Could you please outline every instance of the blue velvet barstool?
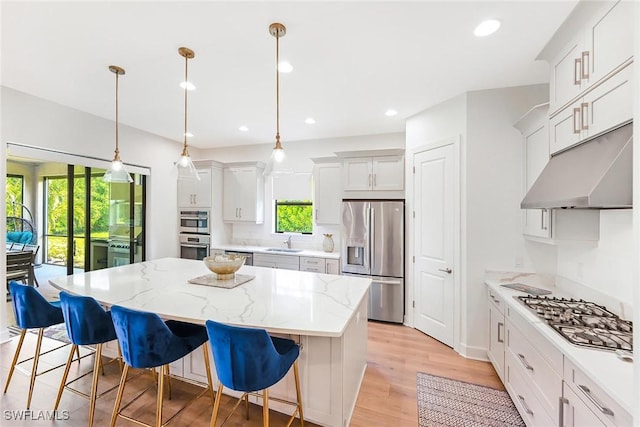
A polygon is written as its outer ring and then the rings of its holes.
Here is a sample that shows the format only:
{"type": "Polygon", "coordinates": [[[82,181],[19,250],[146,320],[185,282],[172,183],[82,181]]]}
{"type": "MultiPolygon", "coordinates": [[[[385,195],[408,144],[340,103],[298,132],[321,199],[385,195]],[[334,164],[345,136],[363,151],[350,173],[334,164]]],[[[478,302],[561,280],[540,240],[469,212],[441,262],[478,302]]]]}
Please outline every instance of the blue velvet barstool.
{"type": "MultiPolygon", "coordinates": [[[[93,426],[96,401],[99,372],[102,366],[101,358],[102,354],[102,345],[117,338],[110,312],[105,311],[94,298],[83,296],[73,296],[65,292],[60,292],[60,303],[68,335],[72,343],[71,348],[54,407],[54,412],[58,408],[63,391],[73,382],[88,374],[83,375],[67,383],[67,379],[71,365],[74,351],[78,351],[78,345],[95,345],[96,349],[94,354],[95,360],[94,365],[92,386],[90,396],[70,388],[70,390],[89,398],[90,402],[88,426],[93,426]]],[[[122,357],[118,359],[122,371],[122,357]]],[[[112,387],[109,391],[116,387],[112,387]]]]}
{"type": "MultiPolygon", "coordinates": [[[[57,368],[55,367],[39,373],[38,374],[37,370],[44,330],[47,327],[65,322],[63,316],[59,301],[50,303],[33,287],[21,284],[11,280],[9,285],[14,313],[17,325],[21,328],[21,332],[17,348],[12,362],[3,393],[7,392],[15,367],[19,364],[27,361],[33,359],[26,409],[29,409],[33,392],[36,376],[43,374],[57,368]],[[38,334],[36,347],[34,356],[19,362],[18,361],[19,356],[27,330],[38,328],[38,334]]],[[[41,354],[46,354],[63,347],[59,346],[41,354]]]]}
{"type": "MultiPolygon", "coordinates": [[[[125,415],[121,413],[120,406],[127,376],[130,367],[143,369],[161,367],[161,371],[158,377],[157,408],[156,413],[156,427],[164,425],[199,397],[209,392],[212,404],[214,403],[209,357],[207,346],[203,345],[207,340],[207,332],[204,326],[171,320],[163,321],[157,314],[134,310],[115,305],[110,308],[117,337],[125,363],[111,420],[111,427],[115,425],[118,416],[142,425],[148,425],[125,415]],[[163,425],[162,420],[162,408],[164,388],[164,376],[169,373],[168,364],[189,354],[200,346],[203,348],[208,387],[196,396],[168,420],[163,425]]],[[[123,411],[133,400],[122,408],[123,411]]]]}
{"type": "Polygon", "coordinates": [[[265,330],[231,326],[208,320],[206,326],[214,358],[214,362],[218,378],[220,382],[216,396],[210,427],[215,427],[217,419],[223,388],[226,387],[236,391],[244,392],[230,413],[221,424],[224,425],[243,399],[248,410],[248,394],[262,390],[263,406],[263,426],[269,426],[268,393],[268,388],[274,385],[282,379],[293,365],[296,387],[297,403],[290,402],[282,399],[272,398],[277,401],[297,406],[286,425],[291,426],[295,418],[299,414],[300,425],[304,427],[304,420],[300,387],[298,364],[299,346],[292,340],[275,337],[271,337],[265,330]]]}

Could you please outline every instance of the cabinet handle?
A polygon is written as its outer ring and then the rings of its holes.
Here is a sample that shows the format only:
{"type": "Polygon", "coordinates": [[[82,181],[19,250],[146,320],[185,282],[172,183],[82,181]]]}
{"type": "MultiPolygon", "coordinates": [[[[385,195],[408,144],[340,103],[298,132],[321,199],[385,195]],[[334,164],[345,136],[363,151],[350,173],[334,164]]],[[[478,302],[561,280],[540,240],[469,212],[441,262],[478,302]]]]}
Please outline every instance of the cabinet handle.
{"type": "Polygon", "coordinates": [[[546,209],[542,209],[541,212],[541,229],[543,230],[547,230],[548,228],[547,223],[545,220],[546,216],[547,218],[548,210],[546,209]]]}
{"type": "Polygon", "coordinates": [[[589,79],[590,75],[589,70],[589,55],[590,55],[589,51],[583,51],[581,55],[581,78],[584,79],[589,79]]]}
{"type": "Polygon", "coordinates": [[[574,85],[578,85],[578,87],[581,83],[582,73],[582,62],[580,58],[576,58],[574,64],[574,85]]]}
{"type": "Polygon", "coordinates": [[[376,178],[377,174],[373,174],[373,186],[375,187],[377,185],[376,182],[376,178]]]}
{"type": "Polygon", "coordinates": [[[524,408],[526,413],[532,416],[534,415],[533,411],[529,408],[525,401],[525,398],[521,395],[517,395],[517,396],[521,402],[524,408]]]}
{"type": "Polygon", "coordinates": [[[501,329],[502,328],[504,327],[504,323],[500,322],[498,322],[497,335],[497,341],[500,343],[504,343],[504,338],[502,338],[501,329]]]}
{"type": "Polygon", "coordinates": [[[587,130],[588,128],[588,110],[589,104],[584,102],[581,105],[581,129],[583,130],[587,130]],[[586,124],[585,122],[586,119],[586,124]]]}
{"type": "Polygon", "coordinates": [[[610,416],[614,416],[614,412],[609,408],[604,406],[596,400],[596,398],[592,395],[590,390],[587,386],[583,385],[579,385],[579,387],[588,399],[604,414],[610,416]]]}
{"type": "Polygon", "coordinates": [[[372,174],[368,174],[368,186],[371,187],[372,185],[372,174]]]}
{"type": "Polygon", "coordinates": [[[306,261],[307,264],[316,264],[317,266],[318,262],[319,261],[306,261]]]}
{"type": "Polygon", "coordinates": [[[534,372],[534,368],[532,366],[528,364],[524,355],[519,353],[518,356],[521,361],[526,369],[532,371],[530,372],[534,372]]]}
{"type": "Polygon", "coordinates": [[[238,214],[239,208],[236,208],[235,211],[235,217],[238,218],[239,216],[239,212],[238,214]]]}
{"type": "Polygon", "coordinates": [[[242,212],[241,209],[243,208],[239,208],[239,218],[242,218],[242,212]]]}
{"type": "Polygon", "coordinates": [[[564,397],[559,397],[559,417],[558,426],[560,427],[564,427],[564,405],[569,403],[568,399],[564,397]]]}
{"type": "Polygon", "coordinates": [[[580,130],[581,118],[578,118],[581,112],[581,107],[577,107],[573,109],[573,133],[575,134],[579,134],[580,130]]]}
{"type": "Polygon", "coordinates": [[[318,210],[316,207],[315,211],[316,221],[318,217],[318,210]]]}

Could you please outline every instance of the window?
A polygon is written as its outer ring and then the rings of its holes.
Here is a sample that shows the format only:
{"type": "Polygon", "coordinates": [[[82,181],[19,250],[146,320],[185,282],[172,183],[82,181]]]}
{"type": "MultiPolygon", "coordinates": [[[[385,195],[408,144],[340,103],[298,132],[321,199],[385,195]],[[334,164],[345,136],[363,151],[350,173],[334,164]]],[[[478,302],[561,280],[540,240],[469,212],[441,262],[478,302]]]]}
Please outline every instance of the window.
{"type": "Polygon", "coordinates": [[[20,175],[12,175],[8,174],[6,178],[6,216],[13,216],[22,217],[22,209],[23,199],[24,177],[20,175]]]}
{"type": "Polygon", "coordinates": [[[313,206],[311,200],[275,200],[275,232],[278,233],[292,232],[296,233],[309,234],[313,233],[313,206]]]}

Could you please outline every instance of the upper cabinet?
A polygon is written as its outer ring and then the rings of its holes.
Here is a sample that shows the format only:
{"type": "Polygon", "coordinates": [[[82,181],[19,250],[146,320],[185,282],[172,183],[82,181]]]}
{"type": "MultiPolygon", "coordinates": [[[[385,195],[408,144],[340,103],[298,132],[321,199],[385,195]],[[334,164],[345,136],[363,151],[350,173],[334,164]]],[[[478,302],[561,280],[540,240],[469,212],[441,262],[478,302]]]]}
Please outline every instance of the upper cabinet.
{"type": "Polygon", "coordinates": [[[632,119],[633,113],[632,89],[633,33],[633,1],[606,1],[602,2],[580,2],[566,21],[538,57],[550,61],[550,153],[553,154],[575,145],[584,140],[632,119]]]}
{"type": "Polygon", "coordinates": [[[210,208],[212,205],[212,175],[210,169],[197,169],[200,180],[178,180],[178,207],[181,208],[187,207],[210,208]]]}
{"type": "MultiPolygon", "coordinates": [[[[343,187],[343,191],[400,191],[404,190],[404,154],[384,155],[377,155],[357,157],[351,157],[348,155],[358,152],[350,152],[348,153],[335,153],[343,157],[342,167],[343,187]]],[[[399,150],[388,150],[396,152],[399,150]]]]}
{"type": "Polygon", "coordinates": [[[556,34],[538,58],[549,60],[551,68],[550,87],[550,111],[552,115],[565,107],[581,94],[600,81],[624,67],[633,58],[633,2],[623,1],[608,1],[604,2],[583,2],[576,7],[565,24],[556,34]]]}
{"type": "Polygon", "coordinates": [[[263,176],[264,166],[261,162],[247,162],[245,163],[234,163],[226,164],[223,173],[223,220],[226,222],[244,222],[261,224],[264,220],[264,180],[263,176]]]}
{"type": "Polygon", "coordinates": [[[315,224],[341,224],[341,203],[342,195],[341,172],[341,166],[336,157],[334,159],[312,159],[315,163],[313,172],[314,186],[314,194],[315,224]]]}

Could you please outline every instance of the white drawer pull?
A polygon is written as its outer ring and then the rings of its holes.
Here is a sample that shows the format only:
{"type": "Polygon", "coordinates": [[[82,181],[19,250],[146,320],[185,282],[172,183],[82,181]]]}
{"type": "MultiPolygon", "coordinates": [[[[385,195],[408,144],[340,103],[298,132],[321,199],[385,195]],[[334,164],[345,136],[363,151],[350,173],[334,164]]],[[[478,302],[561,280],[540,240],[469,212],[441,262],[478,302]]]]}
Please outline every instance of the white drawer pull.
{"type": "Polygon", "coordinates": [[[534,415],[533,411],[529,408],[525,401],[525,399],[523,396],[519,395],[516,396],[520,399],[520,400],[524,408],[526,413],[532,416],[534,415]]]}
{"type": "Polygon", "coordinates": [[[583,385],[579,385],[579,387],[582,391],[587,397],[600,411],[606,415],[613,416],[614,416],[614,412],[611,409],[604,406],[596,400],[596,398],[592,395],[590,390],[587,386],[583,385]]]}
{"type": "Polygon", "coordinates": [[[521,361],[526,369],[531,371],[534,372],[534,368],[531,365],[530,366],[526,360],[525,356],[522,354],[518,354],[518,356],[521,361]]]}

